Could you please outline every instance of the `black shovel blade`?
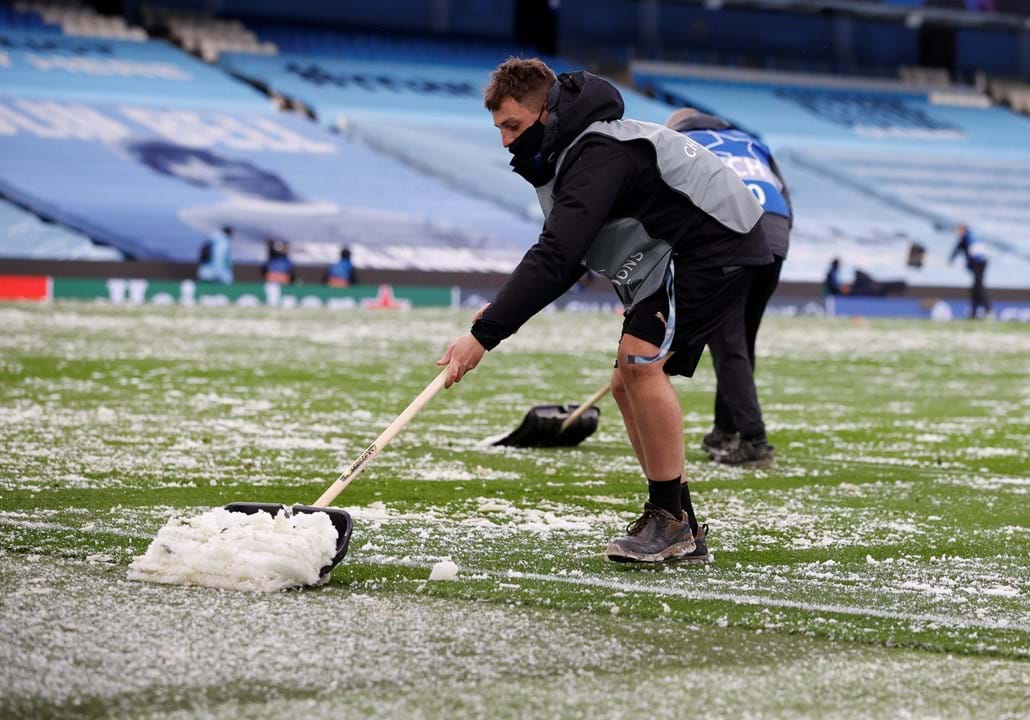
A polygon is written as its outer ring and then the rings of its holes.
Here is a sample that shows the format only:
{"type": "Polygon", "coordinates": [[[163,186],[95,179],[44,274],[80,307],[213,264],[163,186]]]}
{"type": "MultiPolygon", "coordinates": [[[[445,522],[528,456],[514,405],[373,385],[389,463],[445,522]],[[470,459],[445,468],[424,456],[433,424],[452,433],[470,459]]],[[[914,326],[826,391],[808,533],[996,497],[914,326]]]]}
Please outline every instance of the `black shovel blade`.
{"type": "Polygon", "coordinates": [[[511,433],[491,444],[498,446],[525,447],[571,447],[579,444],[596,430],[601,411],[595,406],[588,409],[563,432],[561,430],[562,423],[579,406],[575,405],[539,405],[530,409],[520,425],[511,433]]]}
{"type": "Polygon", "coordinates": [[[239,502],[226,505],[224,509],[230,512],[241,512],[247,514],[255,514],[259,512],[264,512],[276,516],[281,510],[286,509],[294,514],[301,513],[326,513],[336,529],[338,534],[336,546],[336,552],[330,564],[320,568],[320,577],[325,577],[342,561],[347,552],[353,529],[353,522],[351,516],[344,510],[337,508],[332,508],[296,505],[289,508],[283,504],[269,503],[239,502]]]}

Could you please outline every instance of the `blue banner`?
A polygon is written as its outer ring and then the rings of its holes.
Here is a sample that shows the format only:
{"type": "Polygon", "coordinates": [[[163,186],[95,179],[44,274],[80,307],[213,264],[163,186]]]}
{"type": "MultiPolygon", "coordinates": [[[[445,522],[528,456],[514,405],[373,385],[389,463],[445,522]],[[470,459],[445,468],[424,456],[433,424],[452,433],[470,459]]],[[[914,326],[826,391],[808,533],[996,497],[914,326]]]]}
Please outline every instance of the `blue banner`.
{"type": "Polygon", "coordinates": [[[442,183],[344,136],[334,135],[294,115],[171,109],[132,104],[108,104],[0,97],[0,192],[41,214],[115,247],[133,258],[196,262],[204,236],[225,224],[234,227],[232,250],[234,261],[263,262],[269,240],[287,240],[295,262],[327,264],[337,260],[341,246],[350,246],[356,266],[374,268],[509,271],[536,238],[540,227],[490,203],[461,195],[442,183]]]}

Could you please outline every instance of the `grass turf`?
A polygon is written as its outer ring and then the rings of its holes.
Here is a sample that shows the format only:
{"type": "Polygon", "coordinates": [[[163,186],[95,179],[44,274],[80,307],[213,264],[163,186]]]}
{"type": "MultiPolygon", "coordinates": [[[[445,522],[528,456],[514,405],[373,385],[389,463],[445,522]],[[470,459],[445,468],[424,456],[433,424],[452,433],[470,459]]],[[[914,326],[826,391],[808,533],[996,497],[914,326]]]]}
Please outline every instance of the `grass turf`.
{"type": "Polygon", "coordinates": [[[310,503],[436,374],[432,362],[467,323],[466,314],[428,310],[396,314],[60,305],[0,307],[0,438],[0,632],[0,714],[277,716],[297,702],[317,716],[359,709],[367,716],[411,715],[622,716],[650,708],[695,706],[720,716],[1021,715],[1030,681],[1030,462],[1030,328],[1005,324],[866,322],[769,318],[759,339],[759,392],[779,461],[774,470],[751,472],[713,466],[695,447],[709,426],[714,380],[706,362],[692,381],[680,380],[694,504],[711,527],[712,566],[645,569],[608,564],[602,548],[639,510],[645,488],[610,399],[603,402],[600,430],[577,449],[507,450],[485,447],[482,439],[513,429],[531,404],[581,401],[607,380],[619,328],[617,317],[548,314],[535,319],[456,388],[437,397],[337,501],[357,523],[350,554],[323,589],[267,596],[142,585],[125,580],[125,568],[172,513],[188,514],[236,500],[310,503]],[[457,582],[427,582],[431,564],[448,556],[462,567],[457,582]]]}

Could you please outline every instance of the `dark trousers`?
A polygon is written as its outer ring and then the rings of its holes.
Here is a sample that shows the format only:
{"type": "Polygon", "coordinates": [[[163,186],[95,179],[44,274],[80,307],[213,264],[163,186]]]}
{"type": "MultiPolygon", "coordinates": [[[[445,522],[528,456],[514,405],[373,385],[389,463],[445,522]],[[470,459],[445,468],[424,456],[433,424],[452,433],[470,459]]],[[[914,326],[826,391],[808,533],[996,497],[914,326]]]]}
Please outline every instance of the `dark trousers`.
{"type": "Polygon", "coordinates": [[[777,287],[783,260],[777,257],[773,263],[758,268],[745,300],[734,314],[727,319],[708,341],[717,377],[717,390],[715,402],[715,426],[726,432],[740,432],[742,438],[751,440],[765,437],[765,429],[754,383],[753,375],[755,364],[755,342],[763,314],[770,298],[777,287]]]}
{"type": "Polygon", "coordinates": [[[973,284],[971,290],[971,300],[970,317],[973,318],[977,317],[977,311],[979,307],[983,307],[985,313],[989,313],[991,308],[984,281],[984,279],[987,263],[984,259],[979,261],[970,261],[969,268],[973,275],[973,284]]]}

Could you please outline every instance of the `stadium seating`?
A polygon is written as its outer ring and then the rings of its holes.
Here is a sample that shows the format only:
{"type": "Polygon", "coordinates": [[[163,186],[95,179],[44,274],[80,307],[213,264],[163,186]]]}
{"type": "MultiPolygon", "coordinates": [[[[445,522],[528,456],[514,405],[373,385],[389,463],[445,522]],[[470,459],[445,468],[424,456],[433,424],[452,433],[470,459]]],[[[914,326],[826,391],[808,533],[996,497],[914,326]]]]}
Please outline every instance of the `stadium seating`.
{"type": "Polygon", "coordinates": [[[989,91],[992,98],[999,104],[1008,104],[1014,111],[1030,115],[1030,84],[1012,80],[995,78],[989,82],[989,91]]]}
{"type": "MultiPolygon", "coordinates": [[[[526,49],[498,44],[381,37],[366,34],[292,29],[263,29],[258,27],[259,38],[276,42],[280,53],[272,58],[239,53],[223,54],[221,64],[234,74],[249,79],[311,108],[323,123],[355,135],[380,150],[426,172],[442,178],[469,194],[487,199],[523,218],[540,219],[539,204],[531,187],[509,170],[510,155],[504,150],[482,103],[482,90],[499,61],[512,54],[531,55],[526,49]]],[[[669,107],[622,87],[629,117],[660,122],[667,118],[669,107]]],[[[575,68],[556,58],[545,58],[558,72],[575,68]]]]}
{"type": "Polygon", "coordinates": [[[1004,108],[994,107],[974,88],[954,87],[945,95],[937,92],[944,77],[910,76],[905,83],[752,71],[737,71],[643,63],[634,66],[634,80],[676,105],[691,105],[715,113],[763,137],[776,152],[795,197],[796,218],[792,258],[783,271],[786,279],[818,280],[832,256],[838,255],[867,270],[925,285],[961,285],[969,282],[960,262],[949,268],[946,259],[954,243],[953,228],[959,223],[968,223],[989,246],[994,260],[988,281],[997,285],[1022,286],[1030,270],[1030,124],[1004,108]],[[926,266],[919,271],[904,266],[908,248],[915,241],[928,249],[926,266]]]}
{"type": "Polygon", "coordinates": [[[0,4],[0,30],[12,30],[16,31],[23,30],[33,31],[38,33],[61,34],[61,29],[59,25],[46,22],[38,13],[30,11],[22,11],[0,4]]]}
{"type": "MultiPolygon", "coordinates": [[[[0,193],[111,245],[127,256],[193,261],[205,231],[225,221],[241,228],[234,251],[238,260],[261,261],[270,235],[294,240],[294,257],[301,262],[328,262],[342,243],[354,246],[356,263],[368,267],[437,267],[441,269],[508,270],[536,236],[540,214],[535,194],[508,166],[509,157],[482,106],[481,90],[499,59],[532,52],[503,42],[443,40],[219,19],[188,10],[141,7],[144,26],[177,42],[187,53],[80,5],[33,2],[0,9],[0,43],[6,62],[0,66],[0,193]],[[291,114],[277,113],[267,96],[247,84],[262,88],[283,106],[305,108],[333,133],[291,114]],[[114,38],[79,37],[71,33],[120,35],[114,38]]],[[[632,67],[634,83],[659,101],[623,86],[627,117],[663,123],[673,106],[688,104],[714,112],[762,136],[774,149],[794,194],[796,219],[787,280],[819,280],[832,256],[883,279],[903,279],[913,284],[962,285],[969,281],[960,264],[947,266],[955,223],[968,222],[990,245],[995,258],[989,278],[993,284],[1022,285],[1030,272],[1030,125],[974,88],[953,83],[945,71],[903,66],[897,78],[874,79],[777,71],[638,62],[632,67]],[[917,243],[929,251],[924,268],[905,267],[909,247],[917,243]]],[[[1017,110],[1024,100],[1021,86],[997,84],[989,89],[1017,110]]],[[[558,58],[544,58],[558,71],[575,69],[558,58]]]]}
{"type": "Polygon", "coordinates": [[[34,30],[26,31],[0,29],[0,45],[7,61],[0,65],[0,96],[105,103],[129,102],[135,104],[271,111],[267,98],[252,88],[233,80],[216,68],[195,59],[163,41],[128,41],[118,39],[75,37],[34,30]]]}
{"type": "Polygon", "coordinates": [[[145,6],[141,12],[146,26],[166,32],[183,48],[209,62],[215,62],[222,52],[230,51],[263,54],[275,54],[277,49],[274,43],[261,41],[239,21],[217,19],[195,11],[151,6],[145,6]]]}
{"type": "Polygon", "coordinates": [[[15,258],[28,258],[40,260],[93,260],[118,261],[123,259],[123,254],[114,248],[96,245],[87,237],[58,225],[42,221],[38,217],[7,202],[0,200],[0,257],[15,258]]]}
{"type": "Polygon", "coordinates": [[[147,39],[147,34],[142,28],[129,26],[121,16],[105,16],[98,13],[87,5],[69,0],[54,1],[50,0],[23,0],[15,5],[16,10],[37,12],[47,23],[59,26],[63,34],[69,36],[100,37],[133,41],[143,41],[147,39]]]}
{"type": "Polygon", "coordinates": [[[292,241],[293,257],[300,262],[323,263],[335,260],[341,245],[352,245],[356,264],[369,267],[507,271],[536,237],[537,225],[378,153],[354,138],[336,137],[302,117],[274,111],[266,96],[161,41],[134,42],[25,32],[0,32],[8,63],[0,67],[0,192],[33,210],[117,248],[130,258],[194,261],[205,234],[222,223],[236,226],[233,253],[238,261],[263,262],[269,236],[292,241]]]}

